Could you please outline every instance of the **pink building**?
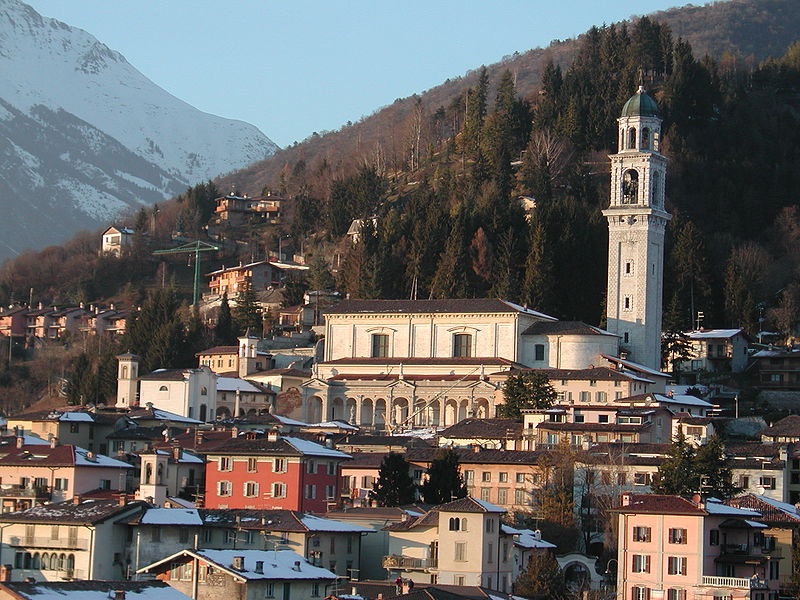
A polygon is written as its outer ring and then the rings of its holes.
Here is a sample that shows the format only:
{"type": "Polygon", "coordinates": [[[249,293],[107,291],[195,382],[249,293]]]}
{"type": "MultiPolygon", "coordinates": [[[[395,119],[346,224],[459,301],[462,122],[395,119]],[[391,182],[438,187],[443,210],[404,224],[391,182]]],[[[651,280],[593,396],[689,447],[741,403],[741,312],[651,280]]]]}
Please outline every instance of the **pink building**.
{"type": "Polygon", "coordinates": [[[775,546],[765,533],[766,525],[758,521],[761,515],[757,511],[735,508],[716,501],[702,502],[699,495],[690,500],[675,496],[653,495],[635,495],[627,493],[622,495],[622,505],[614,511],[619,514],[619,522],[617,598],[621,600],[717,600],[721,599],[776,600],[779,586],[779,559],[770,550],[775,546]]]}
{"type": "Polygon", "coordinates": [[[53,444],[29,444],[19,443],[0,458],[0,485],[5,490],[27,490],[34,489],[46,495],[46,499],[56,502],[67,500],[76,495],[98,489],[117,490],[125,490],[127,470],[133,468],[129,464],[71,445],[57,445],[53,444]]]}

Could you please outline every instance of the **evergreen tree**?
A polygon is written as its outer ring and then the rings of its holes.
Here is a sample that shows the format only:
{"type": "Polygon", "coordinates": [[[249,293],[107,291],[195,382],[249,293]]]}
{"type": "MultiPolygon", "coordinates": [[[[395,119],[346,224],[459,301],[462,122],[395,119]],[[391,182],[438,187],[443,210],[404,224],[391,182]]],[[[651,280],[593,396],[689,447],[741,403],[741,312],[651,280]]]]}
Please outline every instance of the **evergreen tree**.
{"type": "Polygon", "coordinates": [[[732,483],[732,473],[730,467],[726,463],[726,458],[722,441],[716,434],[697,450],[695,460],[696,468],[700,475],[703,495],[725,500],[734,496],[741,490],[732,483]]]}
{"type": "Polygon", "coordinates": [[[237,341],[233,320],[227,294],[227,290],[223,294],[217,318],[217,322],[214,331],[214,336],[216,344],[221,345],[235,345],[237,341]]]}
{"type": "Polygon", "coordinates": [[[317,255],[311,261],[307,275],[309,289],[316,291],[328,291],[334,289],[335,282],[330,270],[328,263],[322,255],[317,255]]]}
{"type": "Polygon", "coordinates": [[[373,485],[373,490],[370,491],[370,498],[376,502],[378,506],[388,507],[397,506],[413,503],[416,499],[416,488],[409,473],[409,464],[402,454],[391,452],[383,458],[377,480],[373,485]]]}
{"type": "Polygon", "coordinates": [[[453,223],[438,264],[436,272],[431,283],[431,298],[464,298],[467,294],[467,274],[468,262],[465,239],[465,218],[463,214],[463,210],[459,210],[458,215],[453,219],[453,223]]]}
{"type": "Polygon", "coordinates": [[[262,330],[262,309],[260,305],[250,277],[247,277],[237,296],[236,304],[232,312],[233,321],[239,335],[246,333],[248,328],[253,335],[261,336],[262,330]]]}
{"type": "Polygon", "coordinates": [[[545,551],[532,553],[527,566],[514,583],[513,590],[515,595],[532,600],[561,600],[568,596],[563,574],[552,552],[545,551]]]}
{"type": "Polygon", "coordinates": [[[654,493],[671,495],[690,496],[700,491],[701,477],[697,470],[694,447],[688,443],[681,430],[676,437],[667,453],[669,457],[660,465],[651,486],[654,493]]]}
{"type": "Polygon", "coordinates": [[[173,288],[158,288],[149,294],[141,310],[134,313],[126,326],[126,331],[121,344],[123,350],[139,355],[142,359],[141,372],[146,372],[159,368],[168,368],[189,367],[193,364],[180,364],[181,351],[179,347],[185,343],[183,323],[178,312],[177,297],[173,288]]]}
{"type": "Polygon", "coordinates": [[[523,409],[543,409],[551,407],[557,399],[557,393],[550,384],[546,374],[542,372],[530,371],[522,371],[508,376],[503,386],[504,404],[497,405],[497,413],[499,417],[521,419],[523,409]]]}
{"type": "Polygon", "coordinates": [[[486,102],[488,86],[488,74],[484,65],[479,72],[477,85],[467,92],[466,99],[464,125],[462,133],[462,150],[467,160],[478,161],[482,160],[481,141],[484,120],[486,113],[486,102]]]}
{"type": "Polygon", "coordinates": [[[436,505],[445,503],[460,498],[466,497],[467,491],[459,466],[458,455],[451,449],[446,449],[438,452],[427,472],[428,478],[420,488],[423,499],[425,503],[436,505]]]}
{"type": "Polygon", "coordinates": [[[305,292],[308,290],[308,284],[306,278],[302,273],[292,270],[284,281],[283,296],[281,304],[284,308],[303,304],[305,292]]]}
{"type": "Polygon", "coordinates": [[[87,385],[87,381],[91,376],[91,367],[89,359],[86,353],[80,353],[73,363],[66,387],[66,396],[68,404],[73,405],[80,405],[86,402],[84,395],[87,385]]]}
{"type": "Polygon", "coordinates": [[[530,245],[524,268],[521,295],[521,301],[530,307],[548,314],[552,309],[553,303],[554,285],[553,266],[549,256],[545,231],[537,212],[532,217],[530,227],[530,245]]]}

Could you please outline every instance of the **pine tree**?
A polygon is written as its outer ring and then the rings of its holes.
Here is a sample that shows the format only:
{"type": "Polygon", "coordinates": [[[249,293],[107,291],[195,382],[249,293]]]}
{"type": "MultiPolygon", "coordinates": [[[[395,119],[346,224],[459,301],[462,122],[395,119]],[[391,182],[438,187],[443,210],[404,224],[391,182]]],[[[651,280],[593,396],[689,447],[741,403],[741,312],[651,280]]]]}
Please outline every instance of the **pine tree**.
{"type": "Polygon", "coordinates": [[[567,590],[563,574],[553,554],[547,551],[534,551],[531,556],[526,568],[514,583],[513,587],[514,595],[532,600],[560,600],[567,597],[567,590]]]}
{"type": "Polygon", "coordinates": [[[695,451],[692,445],[687,442],[683,434],[680,430],[668,452],[668,458],[660,465],[651,486],[654,493],[671,495],[690,496],[700,491],[701,481],[700,475],[696,468],[695,451]]]}
{"type": "Polygon", "coordinates": [[[217,322],[214,331],[214,336],[216,344],[221,345],[233,345],[237,343],[237,339],[234,330],[234,326],[227,294],[227,290],[223,294],[217,318],[217,322]]]}
{"type": "Polygon", "coordinates": [[[478,161],[482,160],[481,141],[484,120],[486,113],[486,99],[488,87],[488,77],[485,65],[479,72],[476,86],[467,91],[464,124],[462,135],[462,150],[467,160],[478,161]]]}
{"type": "Polygon", "coordinates": [[[465,220],[462,209],[454,219],[453,223],[438,264],[436,272],[431,283],[431,298],[461,298],[467,296],[467,269],[468,261],[465,240],[465,220]]]}
{"type": "Polygon", "coordinates": [[[724,500],[733,497],[741,490],[732,483],[732,473],[730,467],[726,463],[726,458],[722,441],[715,435],[697,450],[695,461],[696,468],[700,475],[701,479],[702,492],[704,496],[720,498],[724,500]]]}
{"type": "Polygon", "coordinates": [[[233,321],[239,335],[244,334],[249,329],[253,335],[260,336],[262,331],[262,309],[260,305],[250,277],[247,277],[237,296],[236,304],[232,312],[233,321]]]}
{"type": "Polygon", "coordinates": [[[445,503],[460,498],[466,497],[467,491],[459,466],[458,455],[451,449],[446,449],[438,452],[427,472],[428,478],[420,488],[423,499],[425,503],[436,505],[445,503]]]}
{"type": "Polygon", "coordinates": [[[316,291],[328,291],[334,288],[335,282],[330,270],[328,263],[322,255],[317,255],[311,261],[307,274],[307,278],[309,289],[316,291]]]}
{"type": "Polygon", "coordinates": [[[284,282],[283,296],[281,304],[284,308],[299,305],[303,303],[305,294],[308,288],[307,278],[299,272],[291,271],[284,282]]]}
{"type": "Polygon", "coordinates": [[[530,245],[524,268],[521,295],[521,301],[528,306],[540,311],[548,313],[552,310],[554,289],[553,265],[549,257],[545,229],[538,214],[534,214],[531,221],[530,230],[530,245]]]}
{"type": "Polygon", "coordinates": [[[545,373],[533,371],[522,371],[515,374],[509,375],[503,387],[504,404],[497,405],[497,413],[498,417],[520,419],[522,416],[522,409],[543,409],[551,407],[557,399],[557,393],[550,384],[545,373]]]}
{"type": "Polygon", "coordinates": [[[416,499],[416,488],[409,473],[409,464],[402,454],[391,452],[384,457],[380,467],[377,481],[373,485],[373,489],[370,493],[370,498],[376,502],[378,506],[388,507],[397,506],[413,503],[416,499]]]}

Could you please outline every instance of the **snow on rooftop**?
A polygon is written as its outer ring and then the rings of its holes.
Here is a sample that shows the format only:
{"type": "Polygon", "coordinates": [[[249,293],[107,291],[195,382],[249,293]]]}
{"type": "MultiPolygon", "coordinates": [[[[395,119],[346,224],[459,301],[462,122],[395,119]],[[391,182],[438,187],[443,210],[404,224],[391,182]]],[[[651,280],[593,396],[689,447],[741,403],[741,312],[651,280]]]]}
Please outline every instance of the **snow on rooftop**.
{"type": "Polygon", "coordinates": [[[473,497],[472,500],[482,506],[486,511],[490,512],[494,512],[503,513],[507,512],[506,509],[491,503],[487,501],[481,500],[473,497]]]}
{"type": "Polygon", "coordinates": [[[168,497],[168,501],[172,503],[180,506],[184,508],[191,509],[195,508],[195,504],[194,502],[177,497],[168,497]]]}
{"type": "Polygon", "coordinates": [[[678,404],[683,405],[707,408],[713,408],[714,405],[693,395],[689,395],[673,394],[673,396],[669,396],[662,394],[653,394],[657,401],[664,403],[678,404]]]}
{"type": "Polygon", "coordinates": [[[283,439],[293,446],[296,449],[304,454],[311,455],[348,459],[350,456],[344,453],[304,439],[286,436],[283,439]]]}
{"type": "Polygon", "coordinates": [[[759,496],[760,500],[781,511],[795,518],[800,518],[800,509],[795,505],[779,501],[769,498],[765,496],[759,496]]]}
{"type": "Polygon", "coordinates": [[[331,519],[317,517],[306,513],[300,520],[310,531],[324,531],[347,532],[357,533],[368,532],[373,532],[372,529],[365,527],[331,519]]]}
{"type": "Polygon", "coordinates": [[[343,421],[334,420],[314,424],[310,424],[309,427],[320,428],[336,428],[357,431],[359,428],[343,421]]]}
{"type": "Polygon", "coordinates": [[[758,522],[750,520],[745,519],[744,522],[751,527],[756,528],[766,528],[769,527],[765,524],[758,522]]]}
{"type": "Polygon", "coordinates": [[[730,338],[742,332],[742,329],[713,329],[711,330],[699,330],[691,331],[686,334],[689,339],[711,339],[730,338]]]}
{"type": "Polygon", "coordinates": [[[505,300],[500,300],[504,303],[508,305],[516,311],[522,313],[535,316],[552,321],[559,321],[556,317],[551,316],[541,312],[530,309],[509,301],[505,300]]]}
{"type": "Polygon", "coordinates": [[[61,414],[58,420],[64,422],[94,422],[94,418],[91,414],[81,411],[68,411],[61,414]]]}
{"type": "Polygon", "coordinates": [[[519,536],[515,543],[522,547],[532,549],[544,549],[555,548],[556,545],[541,539],[541,533],[528,529],[519,529],[503,524],[501,527],[503,533],[507,535],[515,535],[519,536]]]}
{"type": "Polygon", "coordinates": [[[28,434],[23,434],[22,436],[24,445],[49,445],[48,441],[44,440],[37,436],[28,434]]]}
{"type": "Polygon", "coordinates": [[[75,465],[78,466],[101,467],[120,468],[134,468],[129,464],[109,457],[101,454],[94,454],[92,459],[88,458],[89,451],[75,445],[75,465]]]}
{"type": "Polygon", "coordinates": [[[602,357],[614,363],[620,364],[624,367],[637,371],[643,372],[653,376],[662,377],[669,377],[669,375],[660,371],[651,368],[625,359],[608,355],[602,354],[602,357]]]}
{"type": "Polygon", "coordinates": [[[759,512],[755,510],[745,509],[735,507],[724,504],[717,499],[711,498],[706,502],[705,509],[709,514],[730,516],[735,517],[759,517],[761,516],[759,512]]]}
{"type": "MultiPolygon", "coordinates": [[[[114,597],[114,582],[91,581],[93,582],[81,582],[87,584],[80,587],[76,586],[72,589],[60,582],[39,582],[29,588],[27,583],[24,591],[12,584],[13,591],[21,595],[16,597],[34,600],[107,600],[114,597]],[[96,589],[88,589],[89,584],[96,584],[96,589]]],[[[167,585],[154,586],[152,582],[142,582],[140,589],[131,589],[128,581],[124,588],[126,600],[188,600],[189,596],[167,585]]]]}
{"type": "MultiPolygon", "coordinates": [[[[202,424],[204,422],[154,407],[152,409],[152,418],[159,420],[192,424],[202,424]]],[[[148,418],[147,415],[136,415],[132,417],[135,420],[148,418]]]]}
{"type": "Polygon", "coordinates": [[[225,377],[218,377],[217,382],[217,390],[224,392],[233,392],[237,391],[248,393],[263,393],[263,391],[249,382],[241,378],[225,377]]]}
{"type": "Polygon", "coordinates": [[[203,522],[196,509],[172,508],[150,508],[141,517],[141,525],[173,525],[196,526],[202,526],[203,522]]]}
{"type": "Polygon", "coordinates": [[[294,579],[316,579],[335,580],[337,576],[330,571],[310,564],[301,555],[289,550],[268,551],[256,550],[219,550],[203,549],[196,551],[196,554],[205,558],[230,571],[231,571],[234,557],[243,557],[244,562],[242,570],[235,570],[236,574],[248,580],[257,579],[275,580],[294,579]],[[255,572],[256,562],[263,562],[262,573],[255,572]],[[299,571],[297,566],[299,561],[299,571]]]}
{"type": "Polygon", "coordinates": [[[309,424],[305,422],[294,419],[289,418],[281,415],[274,414],[273,416],[279,421],[285,425],[298,426],[308,426],[309,424]]]}

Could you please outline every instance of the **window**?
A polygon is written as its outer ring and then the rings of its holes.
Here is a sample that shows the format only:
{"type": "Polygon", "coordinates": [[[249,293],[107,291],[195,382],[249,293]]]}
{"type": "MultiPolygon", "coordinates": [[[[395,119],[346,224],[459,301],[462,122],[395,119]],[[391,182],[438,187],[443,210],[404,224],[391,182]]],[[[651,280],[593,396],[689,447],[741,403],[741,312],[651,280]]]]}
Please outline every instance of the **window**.
{"type": "Polygon", "coordinates": [[[624,296],[623,301],[623,310],[624,310],[628,311],[632,309],[632,298],[629,296],[624,296]]]}
{"type": "Polygon", "coordinates": [[[739,477],[739,487],[745,489],[749,488],[750,479],[749,476],[743,475],[739,477]]]}
{"type": "Polygon", "coordinates": [[[55,490],[68,491],[68,484],[69,480],[66,478],[56,478],[54,484],[55,490]]]}
{"type": "Polygon", "coordinates": [[[607,396],[606,392],[602,391],[598,391],[595,395],[597,403],[605,403],[607,400],[607,396]]]}
{"type": "Polygon", "coordinates": [[[491,472],[482,472],[482,476],[481,481],[484,482],[491,482],[491,472]]]}
{"type": "Polygon", "coordinates": [[[779,565],[779,561],[775,560],[771,560],[769,563],[769,579],[775,580],[779,579],[780,575],[779,565]]]}
{"type": "Polygon", "coordinates": [[[648,555],[643,555],[634,554],[632,557],[632,573],[650,573],[650,567],[651,557],[648,555]]]}
{"type": "Polygon", "coordinates": [[[584,415],[575,413],[577,414],[574,414],[574,422],[577,423],[584,423],[585,419],[584,415]]]}
{"type": "Polygon", "coordinates": [[[287,466],[286,459],[282,458],[274,458],[273,461],[273,472],[278,473],[285,473],[287,470],[287,466]]]}
{"type": "Polygon", "coordinates": [[[311,596],[314,597],[319,597],[320,595],[320,586],[319,582],[314,582],[312,583],[312,587],[311,596]]]}
{"type": "Polygon", "coordinates": [[[244,482],[244,497],[258,497],[259,493],[259,484],[255,482],[244,482]]]}
{"type": "Polygon", "coordinates": [[[328,462],[327,474],[330,476],[335,476],[337,472],[337,464],[335,461],[332,461],[328,462]]]}
{"type": "Polygon", "coordinates": [[[687,557],[676,557],[670,556],[667,561],[668,567],[668,574],[673,575],[687,575],[687,557]]]}
{"type": "Polygon", "coordinates": [[[652,175],[652,204],[660,204],[660,173],[654,172],[652,175]]]}
{"type": "Polygon", "coordinates": [[[466,561],[466,542],[455,542],[454,556],[454,560],[460,562],[466,561]]]}
{"type": "Polygon", "coordinates": [[[211,543],[213,540],[213,535],[214,531],[210,528],[209,527],[205,527],[202,531],[202,538],[203,542],[207,543],[211,543]]]}
{"type": "Polygon", "coordinates": [[[525,474],[523,473],[517,473],[516,476],[516,483],[525,483],[525,474]]]}
{"type": "Polygon", "coordinates": [[[233,529],[225,529],[225,544],[230,545],[234,545],[237,540],[237,531],[233,529]]]}
{"type": "Polygon", "coordinates": [[[642,128],[641,137],[641,149],[649,149],[650,145],[650,132],[649,128],[642,128]]]}
{"type": "Polygon", "coordinates": [[[274,582],[269,582],[265,583],[264,588],[265,598],[274,598],[275,596],[275,586],[274,582]]]}
{"type": "Polygon", "coordinates": [[[631,261],[626,261],[624,267],[624,275],[627,276],[632,276],[633,274],[633,262],[631,261]]]}
{"type": "Polygon", "coordinates": [[[255,458],[248,458],[247,461],[247,471],[250,472],[256,472],[257,470],[257,459],[255,458]]]}
{"type": "Polygon", "coordinates": [[[506,505],[508,502],[508,490],[509,489],[505,488],[498,489],[497,502],[500,505],[506,505]]]}
{"type": "Polygon", "coordinates": [[[534,344],[534,360],[539,361],[545,361],[545,344],[534,344]]]}
{"type": "Polygon", "coordinates": [[[453,357],[472,357],[472,334],[453,334],[453,357]]]}
{"type": "Polygon", "coordinates": [[[602,415],[598,415],[598,423],[605,424],[609,423],[609,417],[608,415],[604,415],[600,414],[602,415]]]}
{"type": "Polygon", "coordinates": [[[677,588],[671,588],[667,590],[667,600],[686,600],[687,595],[685,589],[677,588]]]}
{"type": "Polygon", "coordinates": [[[719,530],[713,529],[709,532],[710,537],[709,538],[709,544],[713,546],[718,546],[719,544],[719,530]]]}
{"type": "Polygon", "coordinates": [[[389,356],[389,335],[385,334],[372,334],[372,352],[371,356],[377,358],[385,358],[389,356]]]}
{"type": "Polygon", "coordinates": [[[649,527],[637,526],[633,528],[633,541],[638,542],[649,542],[651,538],[651,528],[649,527]]]}
{"type": "Polygon", "coordinates": [[[630,169],[625,171],[622,182],[622,204],[636,204],[638,201],[638,190],[639,178],[638,173],[635,169],[630,169]]]}
{"type": "Polygon", "coordinates": [[[306,463],[306,473],[309,474],[315,474],[316,472],[316,464],[314,460],[308,460],[306,463]]]}
{"type": "Polygon", "coordinates": [[[152,527],[150,528],[151,538],[151,542],[160,542],[161,540],[161,528],[157,527],[152,527]]]}
{"type": "Polygon", "coordinates": [[[643,486],[650,485],[651,481],[651,473],[644,473],[640,472],[638,473],[634,473],[634,485],[643,486]]]}
{"type": "Polygon", "coordinates": [[[583,403],[589,403],[591,397],[590,392],[586,391],[581,391],[579,397],[580,402],[583,403]]]}
{"type": "Polygon", "coordinates": [[[200,395],[202,396],[206,396],[208,395],[208,391],[206,387],[205,386],[201,386],[200,395]]]}
{"type": "Polygon", "coordinates": [[[179,543],[185,544],[189,542],[189,529],[185,527],[180,527],[179,530],[178,534],[179,539],[179,543]]]}
{"type": "Polygon", "coordinates": [[[508,473],[506,472],[503,472],[499,473],[499,482],[504,483],[506,483],[508,480],[508,473]]]}
{"type": "Polygon", "coordinates": [[[765,476],[761,476],[759,480],[759,485],[767,489],[772,490],[776,489],[776,481],[775,477],[765,476]]]}
{"type": "Polygon", "coordinates": [[[521,489],[515,489],[515,505],[527,505],[527,495],[525,490],[521,489]]]}
{"type": "Polygon", "coordinates": [[[219,457],[218,462],[218,471],[232,471],[232,461],[230,457],[219,457]]]}
{"type": "Polygon", "coordinates": [[[494,525],[495,523],[493,519],[490,518],[486,520],[485,525],[485,529],[487,533],[493,533],[494,531],[494,525]]]}
{"type": "Polygon", "coordinates": [[[218,496],[230,496],[232,493],[232,485],[230,481],[218,481],[218,496]]]}
{"type": "Polygon", "coordinates": [[[640,586],[636,586],[631,589],[631,600],[650,600],[650,588],[640,586]]]}
{"type": "Polygon", "coordinates": [[[687,544],[687,530],[682,528],[669,528],[669,542],[673,544],[687,544]]]}
{"type": "Polygon", "coordinates": [[[470,484],[474,481],[474,471],[472,470],[465,470],[464,475],[465,483],[470,484]]]}
{"type": "Polygon", "coordinates": [[[159,391],[164,392],[168,391],[168,390],[167,386],[163,385],[159,387],[159,391]]]}
{"type": "Polygon", "coordinates": [[[452,531],[459,531],[460,529],[460,519],[456,517],[451,517],[449,520],[449,530],[452,531]]]}
{"type": "Polygon", "coordinates": [[[491,501],[491,495],[490,497],[491,490],[492,489],[487,487],[483,487],[481,488],[480,489],[480,498],[482,501],[489,502],[491,501]]]}
{"type": "Polygon", "coordinates": [[[104,490],[110,490],[111,488],[111,480],[109,479],[100,479],[99,482],[99,489],[104,490]]]}
{"type": "MultiPolygon", "coordinates": [[[[493,563],[494,561],[494,554],[493,545],[490,541],[488,544],[487,542],[487,563],[493,563]]],[[[491,586],[491,583],[488,584],[491,586]]]]}
{"type": "Polygon", "coordinates": [[[336,498],[336,486],[334,485],[326,485],[326,499],[331,500],[335,500],[336,498]]]}
{"type": "MultiPolygon", "coordinates": [[[[629,334],[628,332],[624,332],[623,335],[623,342],[625,343],[629,343],[629,334]]],[[[621,393],[618,394],[620,394],[619,398],[621,398],[621,393]]]]}
{"type": "Polygon", "coordinates": [[[311,484],[307,484],[305,487],[305,498],[308,499],[315,499],[316,497],[316,485],[311,484]]]}

